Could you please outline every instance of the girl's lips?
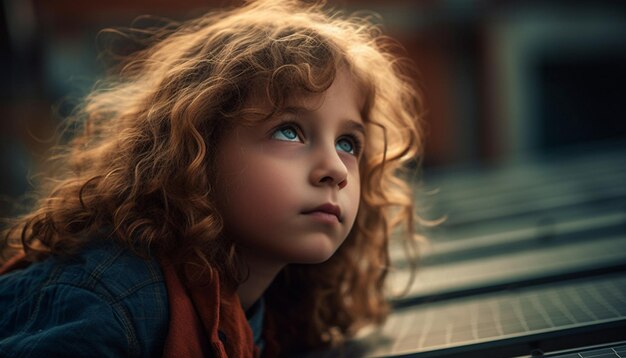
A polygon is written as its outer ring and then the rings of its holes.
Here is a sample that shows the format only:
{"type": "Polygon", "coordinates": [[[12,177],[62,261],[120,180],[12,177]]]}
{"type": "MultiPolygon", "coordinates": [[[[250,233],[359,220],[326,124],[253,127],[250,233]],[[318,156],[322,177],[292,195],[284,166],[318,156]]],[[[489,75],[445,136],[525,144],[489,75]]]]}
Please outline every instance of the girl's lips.
{"type": "Polygon", "coordinates": [[[327,223],[332,223],[330,224],[338,223],[340,222],[338,217],[336,215],[329,213],[321,211],[313,211],[305,214],[306,215],[311,217],[317,220],[327,223]]]}
{"type": "Polygon", "coordinates": [[[341,212],[340,208],[336,205],[330,203],[326,203],[310,210],[308,210],[302,213],[308,215],[313,215],[318,218],[336,222],[341,222],[341,212]]]}

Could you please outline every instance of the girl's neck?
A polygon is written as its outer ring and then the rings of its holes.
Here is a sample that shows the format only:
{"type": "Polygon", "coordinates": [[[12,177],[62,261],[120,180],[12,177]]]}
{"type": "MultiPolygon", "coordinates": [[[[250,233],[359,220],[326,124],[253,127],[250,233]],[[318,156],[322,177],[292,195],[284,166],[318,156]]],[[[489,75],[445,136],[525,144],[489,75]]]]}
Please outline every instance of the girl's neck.
{"type": "Polygon", "coordinates": [[[280,263],[253,255],[244,249],[240,251],[242,262],[249,273],[248,278],[238,286],[237,291],[238,296],[244,311],[248,310],[263,294],[272,282],[278,273],[284,268],[285,264],[280,263]]]}

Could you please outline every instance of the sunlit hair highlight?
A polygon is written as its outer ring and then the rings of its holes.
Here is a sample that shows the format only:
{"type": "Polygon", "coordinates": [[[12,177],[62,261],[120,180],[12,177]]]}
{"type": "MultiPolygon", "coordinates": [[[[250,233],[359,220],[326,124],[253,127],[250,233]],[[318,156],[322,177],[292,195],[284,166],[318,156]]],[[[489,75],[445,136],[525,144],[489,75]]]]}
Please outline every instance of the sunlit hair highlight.
{"type": "Polygon", "coordinates": [[[365,18],[328,15],[318,5],[308,5],[292,0],[258,0],[232,10],[214,12],[181,24],[172,23],[157,29],[126,31],[130,38],[139,34],[152,45],[127,57],[116,72],[96,86],[70,120],[82,129],[53,157],[56,169],[32,211],[16,220],[5,234],[4,252],[12,247],[23,251],[34,262],[50,255],[71,255],[96,234],[120,241],[143,254],[166,255],[179,264],[188,263],[219,271],[224,280],[237,285],[244,277],[238,269],[236,244],[221,237],[223,222],[214,202],[215,161],[218,138],[237,125],[245,125],[278,113],[292,96],[325,92],[340,69],[348,71],[366,98],[362,114],[366,130],[366,145],[360,164],[361,200],[356,222],[345,242],[330,260],[317,266],[291,265],[284,269],[267,292],[267,308],[281,328],[279,338],[286,352],[338,343],[369,323],[382,323],[389,310],[383,287],[390,263],[388,247],[392,234],[414,249],[418,222],[405,168],[420,158],[422,151],[419,98],[408,76],[406,63],[395,57],[395,45],[365,18]],[[250,107],[250,96],[261,93],[273,110],[250,107]]]}

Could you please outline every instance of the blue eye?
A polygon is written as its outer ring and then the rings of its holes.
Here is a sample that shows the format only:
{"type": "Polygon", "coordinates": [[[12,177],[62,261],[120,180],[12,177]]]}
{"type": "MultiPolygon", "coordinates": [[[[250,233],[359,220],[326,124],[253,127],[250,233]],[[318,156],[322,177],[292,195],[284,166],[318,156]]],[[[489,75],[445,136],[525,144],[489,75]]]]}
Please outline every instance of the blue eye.
{"type": "Polygon", "coordinates": [[[275,139],[286,141],[300,141],[300,139],[297,130],[293,126],[289,125],[290,126],[285,126],[278,129],[272,134],[272,138],[275,139]]]}
{"type": "Polygon", "coordinates": [[[337,149],[354,155],[356,150],[356,145],[354,141],[354,140],[347,138],[341,138],[336,142],[336,147],[337,149]]]}

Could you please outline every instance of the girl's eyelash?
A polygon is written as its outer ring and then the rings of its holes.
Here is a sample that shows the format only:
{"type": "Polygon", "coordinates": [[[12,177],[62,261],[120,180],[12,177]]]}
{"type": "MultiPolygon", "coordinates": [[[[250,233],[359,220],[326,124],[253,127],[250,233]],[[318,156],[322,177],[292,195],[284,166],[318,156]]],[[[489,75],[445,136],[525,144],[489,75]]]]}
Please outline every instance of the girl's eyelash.
{"type": "Polygon", "coordinates": [[[361,153],[362,147],[362,142],[358,137],[358,136],[351,134],[340,136],[339,139],[346,138],[350,139],[352,142],[354,146],[353,151],[353,155],[357,156],[361,153]]]}
{"type": "Polygon", "coordinates": [[[302,139],[306,138],[303,134],[303,132],[298,124],[294,122],[290,121],[284,121],[277,125],[271,130],[269,134],[272,135],[278,131],[282,129],[289,128],[293,128],[298,136],[302,139]]]}
{"type": "MultiPolygon", "coordinates": [[[[272,135],[277,131],[282,129],[291,127],[296,130],[297,135],[302,139],[306,139],[301,128],[297,123],[289,120],[287,120],[282,122],[277,125],[270,131],[270,135],[272,135]]],[[[361,139],[357,135],[353,134],[346,134],[339,137],[338,139],[345,138],[349,138],[353,142],[354,146],[354,155],[359,156],[363,148],[363,143],[361,139]]]]}

